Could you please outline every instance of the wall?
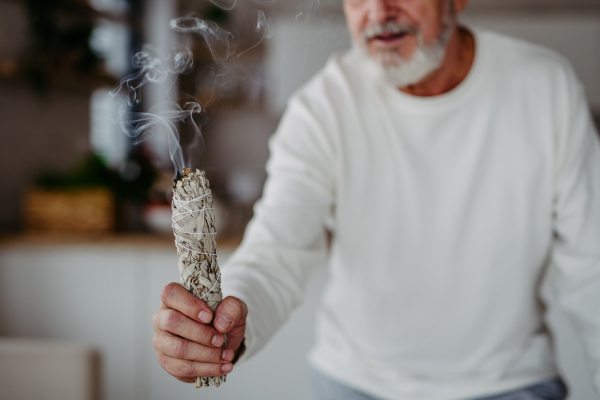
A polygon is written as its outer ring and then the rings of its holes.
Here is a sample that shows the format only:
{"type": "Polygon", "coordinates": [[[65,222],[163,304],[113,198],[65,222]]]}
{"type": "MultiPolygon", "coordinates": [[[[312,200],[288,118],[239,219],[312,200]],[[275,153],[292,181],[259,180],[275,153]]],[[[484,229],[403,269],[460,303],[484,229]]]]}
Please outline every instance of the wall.
{"type": "MultiPolygon", "coordinates": [[[[600,12],[587,13],[579,11],[567,12],[547,10],[543,12],[519,9],[500,12],[482,7],[485,1],[475,1],[472,10],[468,8],[460,19],[470,25],[503,33],[552,48],[567,58],[573,65],[586,90],[592,107],[600,113],[600,22],[600,12]]],[[[280,13],[274,19],[274,36],[268,43],[267,70],[271,87],[270,108],[274,113],[283,111],[288,97],[305,82],[323,67],[332,52],[350,48],[350,41],[344,19],[340,13],[316,13],[312,19],[297,18],[291,13],[280,13]]]]}
{"type": "Polygon", "coordinates": [[[267,64],[267,73],[270,90],[268,100],[269,110],[275,114],[283,112],[289,96],[323,67],[332,53],[350,48],[350,38],[344,18],[340,15],[330,14],[320,16],[315,16],[311,19],[301,19],[285,13],[276,17],[273,22],[274,37],[268,41],[267,64]]]}
{"type": "Polygon", "coordinates": [[[548,47],[558,52],[569,60],[585,87],[591,106],[600,112],[600,61],[600,13],[542,13],[538,14],[524,13],[520,14],[512,13],[499,13],[467,12],[460,19],[468,25],[498,32],[548,47]]]}
{"type": "MultiPolygon", "coordinates": [[[[20,207],[22,195],[31,182],[34,176],[41,171],[57,170],[66,171],[74,164],[76,155],[87,149],[89,126],[89,90],[75,90],[55,92],[45,97],[40,96],[30,90],[25,80],[13,81],[0,76],[0,173],[2,177],[0,188],[0,231],[13,230],[18,229],[20,222],[20,207]]],[[[0,66],[12,63],[24,50],[27,43],[27,22],[22,3],[0,1],[0,66]]]]}
{"type": "Polygon", "coordinates": [[[21,54],[27,42],[27,21],[25,12],[22,5],[14,2],[1,1],[0,4],[0,59],[10,57],[21,54]]]}
{"type": "Polygon", "coordinates": [[[261,113],[238,110],[218,112],[203,129],[203,133],[206,148],[211,150],[206,152],[206,164],[221,174],[225,174],[229,178],[236,173],[242,171],[255,175],[262,186],[266,176],[265,165],[269,156],[268,141],[277,128],[279,118],[261,113]]]}
{"type": "Polygon", "coordinates": [[[0,137],[2,141],[0,147],[0,174],[2,174],[2,185],[0,185],[0,230],[16,230],[20,225],[21,203],[23,195],[35,176],[41,171],[67,171],[76,161],[76,157],[84,152],[88,147],[89,137],[89,93],[67,92],[52,93],[48,98],[42,98],[34,93],[23,83],[13,83],[0,82],[0,137]]]}

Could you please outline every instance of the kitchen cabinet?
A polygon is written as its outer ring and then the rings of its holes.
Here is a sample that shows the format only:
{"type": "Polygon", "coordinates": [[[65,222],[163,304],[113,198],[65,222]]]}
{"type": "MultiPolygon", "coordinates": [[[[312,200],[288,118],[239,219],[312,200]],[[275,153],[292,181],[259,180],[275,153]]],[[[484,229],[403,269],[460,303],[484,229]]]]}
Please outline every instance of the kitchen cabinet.
{"type": "MultiPolygon", "coordinates": [[[[103,385],[103,400],[160,400],[201,396],[202,400],[222,399],[309,400],[314,398],[307,375],[306,355],[313,343],[315,311],[327,276],[325,268],[317,268],[309,281],[304,302],[262,351],[246,363],[235,367],[224,386],[198,389],[193,385],[181,383],[166,373],[157,362],[152,345],[152,317],[160,305],[159,293],[167,283],[178,280],[177,255],[171,239],[154,239],[146,237],[113,237],[91,241],[84,239],[59,240],[21,239],[0,241],[0,336],[17,336],[74,342],[96,348],[101,354],[101,381],[103,385]]],[[[572,391],[569,400],[589,400],[598,399],[592,388],[583,348],[570,322],[550,301],[549,322],[556,338],[558,360],[572,391]]],[[[218,251],[219,262],[223,266],[237,243],[220,240],[218,251]]]]}
{"type": "MultiPolygon", "coordinates": [[[[182,383],[166,373],[159,365],[152,346],[153,330],[150,320],[160,305],[159,293],[166,284],[179,279],[175,246],[170,239],[118,237],[91,241],[83,239],[56,240],[32,239],[5,240],[0,246],[0,336],[50,339],[90,346],[99,351],[101,356],[102,400],[159,400],[202,396],[202,400],[221,399],[268,399],[311,400],[312,395],[306,371],[305,357],[312,343],[314,326],[313,315],[325,275],[323,270],[314,275],[309,286],[306,301],[263,351],[247,363],[235,367],[224,386],[197,389],[192,385],[182,383]]],[[[219,241],[218,259],[221,266],[235,248],[235,244],[219,241]]]]}

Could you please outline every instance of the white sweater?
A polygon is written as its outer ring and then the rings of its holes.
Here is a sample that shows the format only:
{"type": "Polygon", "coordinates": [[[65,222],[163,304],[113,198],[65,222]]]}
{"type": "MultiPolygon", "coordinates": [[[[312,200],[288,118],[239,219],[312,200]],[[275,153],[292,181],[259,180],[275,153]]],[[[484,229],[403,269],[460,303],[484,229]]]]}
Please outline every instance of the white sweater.
{"type": "Polygon", "coordinates": [[[550,338],[543,324],[539,288],[543,276],[551,280],[561,306],[572,318],[587,347],[596,386],[600,391],[600,147],[581,86],[566,60],[547,49],[477,29],[475,62],[465,81],[449,93],[428,98],[411,96],[370,80],[356,51],[332,57],[324,69],[294,96],[271,143],[271,157],[267,166],[269,177],[242,244],[223,269],[224,293],[242,298],[249,307],[245,360],[261,349],[301,300],[310,270],[327,263],[331,275],[317,317],[317,342],[310,355],[311,365],[337,380],[382,399],[447,400],[489,395],[525,386],[556,375],[550,338]],[[332,244],[328,252],[326,231],[332,232],[332,244]]]}

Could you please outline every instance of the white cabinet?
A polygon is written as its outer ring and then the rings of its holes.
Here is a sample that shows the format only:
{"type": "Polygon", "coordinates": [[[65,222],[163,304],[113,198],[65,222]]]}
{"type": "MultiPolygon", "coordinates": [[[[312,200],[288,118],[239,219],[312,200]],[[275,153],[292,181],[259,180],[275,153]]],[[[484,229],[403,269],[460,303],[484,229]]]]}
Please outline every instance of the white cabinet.
{"type": "MultiPolygon", "coordinates": [[[[221,399],[307,400],[314,399],[307,377],[305,357],[313,342],[314,314],[326,276],[324,269],[316,271],[310,280],[304,302],[263,351],[248,362],[235,368],[225,385],[218,388],[195,389],[194,385],[184,384],[167,374],[158,364],[152,345],[153,334],[151,320],[160,303],[159,293],[167,283],[178,280],[175,246],[170,242],[145,244],[112,242],[104,244],[71,244],[35,245],[31,243],[0,246],[0,335],[59,339],[93,346],[102,353],[103,400],[153,400],[199,398],[204,400],[221,399]]],[[[570,324],[560,312],[553,310],[549,315],[557,340],[559,363],[572,389],[570,400],[587,400],[598,399],[591,386],[589,372],[585,362],[583,349],[570,324]]],[[[219,246],[219,261],[223,264],[233,248],[219,246]]]]}
{"type": "MultiPolygon", "coordinates": [[[[219,399],[287,399],[310,400],[312,395],[306,372],[305,356],[313,341],[313,313],[324,276],[322,271],[313,277],[306,302],[294,315],[292,319],[260,354],[244,365],[236,366],[225,385],[218,388],[195,389],[194,385],[184,384],[167,374],[158,364],[152,345],[153,332],[151,320],[160,303],[159,293],[167,283],[178,280],[177,258],[174,245],[170,241],[164,244],[142,245],[103,244],[15,245],[0,247],[0,336],[19,336],[56,339],[90,345],[101,351],[103,400],[157,400],[198,397],[204,400],[219,399]]],[[[233,249],[222,246],[219,250],[219,262],[223,262],[233,249]]]]}

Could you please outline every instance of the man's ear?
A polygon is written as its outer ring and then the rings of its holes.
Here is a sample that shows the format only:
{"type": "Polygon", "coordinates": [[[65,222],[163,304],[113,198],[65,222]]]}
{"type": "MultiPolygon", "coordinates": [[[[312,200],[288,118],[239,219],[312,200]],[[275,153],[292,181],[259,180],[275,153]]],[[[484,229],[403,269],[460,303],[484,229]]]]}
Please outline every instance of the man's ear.
{"type": "Polygon", "coordinates": [[[469,0],[453,0],[454,4],[454,7],[457,14],[462,12],[468,4],[469,0]]]}

